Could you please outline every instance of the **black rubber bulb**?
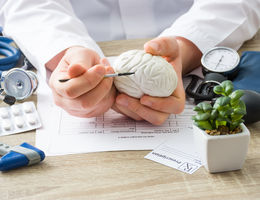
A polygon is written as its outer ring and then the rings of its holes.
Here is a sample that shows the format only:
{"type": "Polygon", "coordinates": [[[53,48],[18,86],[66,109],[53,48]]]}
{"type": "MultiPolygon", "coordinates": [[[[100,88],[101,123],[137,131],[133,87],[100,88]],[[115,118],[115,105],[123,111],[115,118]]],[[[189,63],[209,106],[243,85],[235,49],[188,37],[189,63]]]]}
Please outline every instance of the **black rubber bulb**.
{"type": "Polygon", "coordinates": [[[245,115],[243,119],[244,119],[246,124],[248,124],[256,122],[260,120],[260,93],[254,92],[256,91],[248,90],[244,90],[244,94],[241,98],[241,100],[243,100],[246,105],[247,114],[245,115]]]}

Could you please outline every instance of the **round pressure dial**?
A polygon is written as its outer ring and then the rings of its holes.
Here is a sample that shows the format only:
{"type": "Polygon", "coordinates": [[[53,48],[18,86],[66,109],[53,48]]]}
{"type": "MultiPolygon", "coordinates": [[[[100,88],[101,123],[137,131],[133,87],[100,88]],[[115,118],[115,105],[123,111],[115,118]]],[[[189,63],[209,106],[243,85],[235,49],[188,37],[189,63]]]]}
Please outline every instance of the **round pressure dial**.
{"type": "Polygon", "coordinates": [[[240,60],[239,54],[234,50],[230,48],[226,47],[216,47],[209,50],[205,53],[203,55],[201,61],[203,68],[204,73],[210,72],[221,73],[225,75],[229,75],[235,72],[240,60]]]}
{"type": "Polygon", "coordinates": [[[30,96],[35,90],[37,88],[38,82],[36,75],[33,72],[24,70],[20,68],[14,68],[10,70],[3,72],[2,76],[2,80],[3,79],[1,84],[4,91],[7,95],[15,97],[18,100],[22,100],[30,96]]]}

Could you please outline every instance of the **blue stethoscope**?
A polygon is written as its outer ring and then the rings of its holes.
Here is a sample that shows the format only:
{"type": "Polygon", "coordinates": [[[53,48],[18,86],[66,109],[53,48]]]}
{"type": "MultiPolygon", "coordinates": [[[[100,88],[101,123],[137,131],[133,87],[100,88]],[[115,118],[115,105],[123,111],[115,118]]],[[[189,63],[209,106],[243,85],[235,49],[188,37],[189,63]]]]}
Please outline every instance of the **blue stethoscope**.
{"type": "Polygon", "coordinates": [[[38,80],[36,74],[28,69],[28,64],[25,60],[23,67],[19,68],[15,68],[20,58],[21,54],[20,50],[12,46],[13,40],[6,37],[0,36],[0,93],[0,98],[5,102],[10,105],[14,104],[16,100],[23,100],[31,96],[33,92],[37,89],[38,84],[38,80]]]}

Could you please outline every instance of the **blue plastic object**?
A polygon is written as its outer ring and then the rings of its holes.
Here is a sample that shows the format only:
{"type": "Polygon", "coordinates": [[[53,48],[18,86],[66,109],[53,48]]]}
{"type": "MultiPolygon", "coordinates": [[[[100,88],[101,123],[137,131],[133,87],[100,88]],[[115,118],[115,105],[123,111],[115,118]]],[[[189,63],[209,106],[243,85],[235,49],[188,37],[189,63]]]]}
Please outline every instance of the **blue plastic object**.
{"type": "MultiPolygon", "coordinates": [[[[27,155],[10,150],[8,153],[3,156],[0,160],[0,171],[6,171],[17,168],[25,166],[30,165],[30,160],[29,160],[27,155]]],[[[24,143],[19,146],[26,148],[24,149],[34,150],[40,157],[40,158],[39,162],[43,160],[44,160],[45,156],[44,152],[33,146],[27,143],[24,143]]],[[[35,163],[36,162],[32,163],[35,164],[35,163]]]]}

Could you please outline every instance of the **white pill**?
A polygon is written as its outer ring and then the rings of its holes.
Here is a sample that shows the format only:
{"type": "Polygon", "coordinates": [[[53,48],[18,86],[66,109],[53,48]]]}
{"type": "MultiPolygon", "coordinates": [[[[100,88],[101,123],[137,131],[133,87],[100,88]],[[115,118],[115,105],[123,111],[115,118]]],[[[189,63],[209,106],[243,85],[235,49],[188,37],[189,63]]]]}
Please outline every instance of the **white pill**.
{"type": "Polygon", "coordinates": [[[24,111],[27,113],[32,113],[33,112],[33,108],[31,104],[29,103],[24,103],[23,106],[24,111]]]}
{"type": "Polygon", "coordinates": [[[37,117],[33,114],[28,114],[27,116],[27,120],[30,125],[35,125],[37,122],[37,117]]]}
{"type": "Polygon", "coordinates": [[[6,131],[7,131],[11,130],[12,124],[10,120],[3,120],[2,125],[3,129],[6,131]]]}
{"type": "Polygon", "coordinates": [[[15,123],[18,128],[22,128],[24,126],[25,122],[23,118],[18,116],[19,117],[15,117],[15,123]]]}
{"type": "Polygon", "coordinates": [[[18,116],[20,113],[20,108],[17,106],[12,106],[11,110],[12,108],[12,112],[14,116],[18,116]]]}
{"type": "Polygon", "coordinates": [[[9,115],[7,109],[1,109],[0,112],[1,118],[5,119],[8,118],[9,115]]]}

